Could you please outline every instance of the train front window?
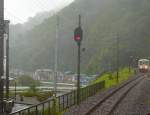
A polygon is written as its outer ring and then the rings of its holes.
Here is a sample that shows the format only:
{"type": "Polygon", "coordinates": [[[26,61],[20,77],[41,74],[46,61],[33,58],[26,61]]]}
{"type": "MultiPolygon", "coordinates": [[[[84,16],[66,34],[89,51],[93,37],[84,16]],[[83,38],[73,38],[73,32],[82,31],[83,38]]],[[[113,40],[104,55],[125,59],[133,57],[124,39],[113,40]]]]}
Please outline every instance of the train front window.
{"type": "Polygon", "coordinates": [[[149,65],[149,61],[145,61],[145,64],[148,65],[149,65]]]}

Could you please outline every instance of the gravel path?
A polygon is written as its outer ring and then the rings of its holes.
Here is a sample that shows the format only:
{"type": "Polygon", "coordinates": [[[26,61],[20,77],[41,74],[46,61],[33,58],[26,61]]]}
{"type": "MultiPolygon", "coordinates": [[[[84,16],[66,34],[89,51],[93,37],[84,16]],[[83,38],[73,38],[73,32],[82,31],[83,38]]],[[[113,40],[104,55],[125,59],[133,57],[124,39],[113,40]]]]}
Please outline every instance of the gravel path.
{"type": "Polygon", "coordinates": [[[118,106],[114,113],[112,114],[115,115],[148,115],[149,112],[150,114],[150,77],[148,78],[146,78],[130,91],[127,95],[118,106]]]}
{"type": "Polygon", "coordinates": [[[89,115],[110,115],[111,109],[112,111],[114,106],[115,107],[118,102],[119,104],[119,100],[123,100],[121,99],[124,97],[127,92],[128,94],[128,91],[134,87],[136,87],[136,83],[137,84],[142,81],[141,77],[133,81],[126,85],[115,93],[105,101],[98,106],[94,111],[88,114],[89,115]]]}
{"type": "Polygon", "coordinates": [[[74,106],[69,109],[65,112],[64,111],[63,115],[84,115],[90,108],[95,106],[97,103],[99,98],[100,99],[101,99],[107,95],[110,90],[110,93],[113,89],[114,88],[110,89],[109,91],[105,91],[97,94],[95,96],[89,97],[86,101],[82,102],[79,106],[74,106]]]}

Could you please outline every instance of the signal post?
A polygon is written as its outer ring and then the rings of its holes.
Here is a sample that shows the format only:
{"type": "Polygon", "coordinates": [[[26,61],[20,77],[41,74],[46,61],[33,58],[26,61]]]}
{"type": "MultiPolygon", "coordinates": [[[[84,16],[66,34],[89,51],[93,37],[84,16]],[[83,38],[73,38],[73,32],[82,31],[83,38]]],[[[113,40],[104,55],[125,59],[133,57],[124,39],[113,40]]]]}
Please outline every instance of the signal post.
{"type": "Polygon", "coordinates": [[[81,43],[83,36],[83,32],[81,26],[81,17],[79,14],[79,23],[78,27],[74,30],[74,40],[76,41],[78,48],[78,57],[77,72],[77,103],[79,106],[80,102],[80,61],[81,47],[81,43]]]}
{"type": "Polygon", "coordinates": [[[4,50],[4,46],[3,42],[4,38],[3,33],[4,35],[4,0],[0,0],[0,115],[3,115],[3,81],[2,77],[3,75],[3,64],[4,50]]]}

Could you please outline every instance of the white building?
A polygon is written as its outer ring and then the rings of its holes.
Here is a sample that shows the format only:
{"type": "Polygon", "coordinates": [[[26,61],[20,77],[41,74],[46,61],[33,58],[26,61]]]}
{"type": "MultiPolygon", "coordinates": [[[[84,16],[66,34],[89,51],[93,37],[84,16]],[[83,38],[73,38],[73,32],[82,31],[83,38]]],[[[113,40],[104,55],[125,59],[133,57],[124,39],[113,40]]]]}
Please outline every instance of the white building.
{"type": "Polygon", "coordinates": [[[46,81],[49,80],[53,80],[54,79],[53,75],[54,77],[53,71],[50,69],[37,69],[34,73],[33,75],[33,79],[38,80],[46,81]]]}

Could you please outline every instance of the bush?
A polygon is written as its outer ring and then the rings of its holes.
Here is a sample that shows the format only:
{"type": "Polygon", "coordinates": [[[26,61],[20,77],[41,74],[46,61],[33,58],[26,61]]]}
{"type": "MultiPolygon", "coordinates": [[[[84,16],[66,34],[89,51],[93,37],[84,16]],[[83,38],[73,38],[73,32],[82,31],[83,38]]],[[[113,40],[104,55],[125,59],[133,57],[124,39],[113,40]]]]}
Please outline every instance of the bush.
{"type": "Polygon", "coordinates": [[[37,93],[36,98],[37,96],[37,100],[41,102],[42,101],[46,100],[54,94],[51,92],[39,92],[41,93],[37,93]]]}
{"type": "Polygon", "coordinates": [[[36,88],[36,84],[34,84],[30,85],[29,93],[30,92],[34,92],[34,93],[38,92],[38,89],[36,88]]]}
{"type": "Polygon", "coordinates": [[[28,92],[23,92],[19,94],[22,96],[28,97],[32,97],[36,96],[36,93],[35,92],[27,91],[28,92]]]}
{"type": "MultiPolygon", "coordinates": [[[[116,78],[116,72],[111,72],[113,73],[106,73],[99,77],[91,83],[93,84],[98,83],[102,81],[105,81],[105,88],[109,88],[113,86],[117,85],[116,78]]],[[[130,77],[133,76],[133,72],[134,73],[132,68],[130,73],[129,74],[129,70],[126,66],[125,68],[121,68],[119,71],[119,83],[120,83],[126,80],[130,77]]]]}
{"type": "Polygon", "coordinates": [[[29,85],[33,84],[37,86],[41,85],[40,84],[40,82],[36,80],[34,80],[31,76],[25,75],[20,76],[17,80],[19,82],[16,84],[23,86],[31,86],[29,85]]]}
{"type": "Polygon", "coordinates": [[[38,92],[40,91],[35,92],[28,90],[30,91],[20,93],[21,96],[30,97],[36,97],[38,101],[42,102],[42,101],[46,100],[53,95],[53,93],[49,91],[50,92],[38,92]]]}

